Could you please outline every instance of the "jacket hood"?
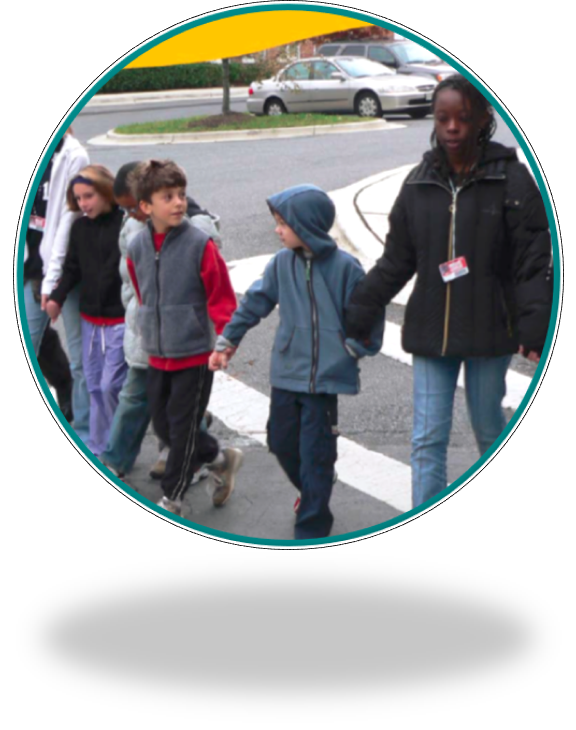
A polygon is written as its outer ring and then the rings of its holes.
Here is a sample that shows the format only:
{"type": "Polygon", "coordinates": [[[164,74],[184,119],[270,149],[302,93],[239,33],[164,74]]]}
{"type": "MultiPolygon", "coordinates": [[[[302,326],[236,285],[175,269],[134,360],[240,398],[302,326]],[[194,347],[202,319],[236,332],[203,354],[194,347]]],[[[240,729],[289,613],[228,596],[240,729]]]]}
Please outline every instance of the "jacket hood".
{"type": "Polygon", "coordinates": [[[277,212],[297,235],[310,249],[316,257],[325,256],[337,248],[335,241],[330,237],[329,232],[335,221],[335,206],[329,196],[322,190],[314,185],[305,184],[292,187],[267,199],[268,204],[272,212],[277,212]]]}
{"type": "Polygon", "coordinates": [[[209,215],[209,212],[205,209],[201,208],[199,204],[195,200],[189,196],[187,196],[187,216],[190,218],[200,214],[209,215]]]}

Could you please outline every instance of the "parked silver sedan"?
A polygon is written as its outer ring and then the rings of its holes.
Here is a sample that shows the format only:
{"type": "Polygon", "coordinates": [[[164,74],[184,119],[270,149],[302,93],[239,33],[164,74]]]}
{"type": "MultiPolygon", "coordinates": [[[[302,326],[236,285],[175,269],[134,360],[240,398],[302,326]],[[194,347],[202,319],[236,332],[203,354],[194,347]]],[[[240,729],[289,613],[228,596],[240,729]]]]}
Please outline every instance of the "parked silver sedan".
{"type": "Polygon", "coordinates": [[[247,106],[249,113],[275,115],[296,112],[353,112],[362,117],[381,117],[383,113],[396,112],[406,113],[415,118],[421,118],[430,113],[432,94],[437,83],[431,76],[404,75],[398,74],[382,65],[364,58],[346,57],[330,58],[317,57],[294,62],[283,69],[273,78],[250,84],[247,106]]]}

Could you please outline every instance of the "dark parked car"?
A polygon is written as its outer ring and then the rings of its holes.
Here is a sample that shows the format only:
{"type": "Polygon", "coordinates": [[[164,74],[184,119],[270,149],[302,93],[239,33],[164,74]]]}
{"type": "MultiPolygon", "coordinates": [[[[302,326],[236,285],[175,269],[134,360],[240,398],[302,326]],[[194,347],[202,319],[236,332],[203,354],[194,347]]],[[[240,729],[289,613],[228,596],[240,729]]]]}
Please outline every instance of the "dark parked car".
{"type": "Polygon", "coordinates": [[[406,40],[391,40],[389,41],[367,42],[358,41],[343,43],[331,43],[322,45],[318,50],[318,54],[325,57],[342,56],[355,56],[364,57],[384,65],[402,74],[432,75],[437,82],[457,72],[454,69],[422,46],[412,41],[406,40]]]}

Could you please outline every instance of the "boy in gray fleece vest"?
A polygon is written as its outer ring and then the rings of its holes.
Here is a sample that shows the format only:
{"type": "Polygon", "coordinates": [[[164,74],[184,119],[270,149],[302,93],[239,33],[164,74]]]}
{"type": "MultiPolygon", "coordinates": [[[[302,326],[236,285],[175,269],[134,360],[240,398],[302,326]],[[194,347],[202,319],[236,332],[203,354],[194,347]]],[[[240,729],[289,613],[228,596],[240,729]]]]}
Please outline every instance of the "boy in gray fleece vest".
{"type": "Polygon", "coordinates": [[[158,505],[170,513],[181,515],[182,500],[195,471],[203,464],[210,464],[213,485],[213,504],[222,506],[232,493],[236,474],[242,462],[242,451],[230,448],[221,450],[215,438],[199,427],[209,400],[213,378],[207,363],[214,346],[215,333],[220,335],[236,308],[236,299],[225,264],[214,241],[186,218],[186,177],[184,171],[172,161],[150,160],[138,166],[132,175],[131,186],[141,209],[149,218],[147,225],[129,244],[127,266],[140,302],[138,321],[144,348],[149,357],[147,384],[151,415],[155,431],[170,449],[165,471],[161,484],[164,494],[158,505]]]}

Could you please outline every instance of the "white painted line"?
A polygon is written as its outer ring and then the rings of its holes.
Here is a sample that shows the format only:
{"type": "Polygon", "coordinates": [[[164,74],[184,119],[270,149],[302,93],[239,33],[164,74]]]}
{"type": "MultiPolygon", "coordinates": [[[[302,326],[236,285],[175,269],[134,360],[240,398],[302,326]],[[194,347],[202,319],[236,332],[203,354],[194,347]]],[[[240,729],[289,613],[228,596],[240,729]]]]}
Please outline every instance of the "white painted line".
{"type": "MultiPolygon", "coordinates": [[[[339,437],[337,470],[340,481],[355,489],[384,502],[403,512],[411,510],[411,471],[409,466],[376,452],[371,451],[344,437],[339,437]]],[[[248,435],[266,446],[266,427],[269,411],[269,398],[265,396],[225,373],[216,372],[210,402],[210,411],[229,428],[242,434],[248,435]]]]}
{"type": "Polygon", "coordinates": [[[262,277],[266,266],[275,254],[267,254],[244,259],[231,261],[227,263],[232,284],[235,293],[243,295],[252,284],[254,282],[262,277]]]}

